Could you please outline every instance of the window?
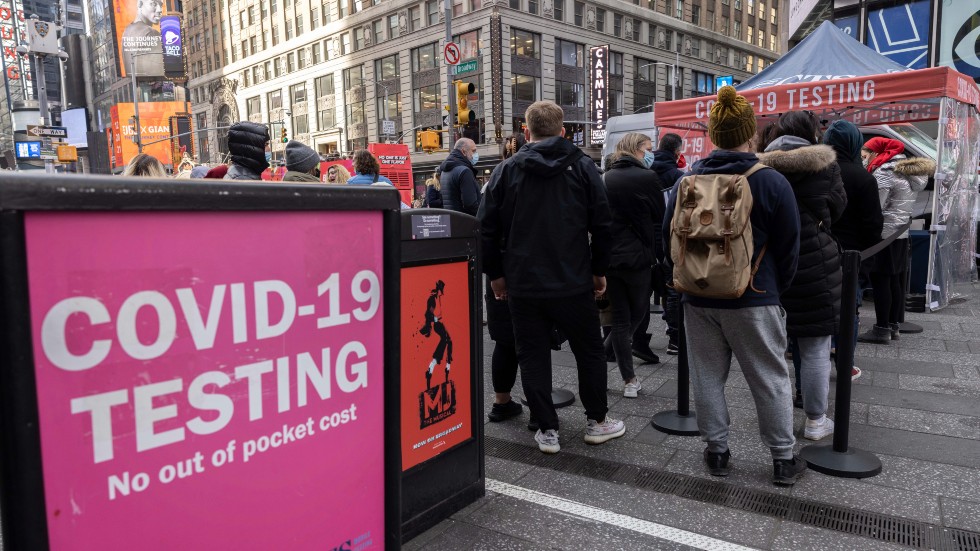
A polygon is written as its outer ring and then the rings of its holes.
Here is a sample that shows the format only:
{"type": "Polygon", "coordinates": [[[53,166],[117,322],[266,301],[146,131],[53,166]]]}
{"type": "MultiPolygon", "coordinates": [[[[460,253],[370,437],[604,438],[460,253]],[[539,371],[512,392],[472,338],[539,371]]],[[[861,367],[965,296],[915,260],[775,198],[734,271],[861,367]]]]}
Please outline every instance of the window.
{"type": "Polygon", "coordinates": [[[634,78],[641,81],[653,82],[655,79],[655,70],[657,66],[652,60],[635,57],[634,60],[634,78]]]}
{"type": "Polygon", "coordinates": [[[269,93],[267,97],[268,107],[270,112],[276,109],[280,109],[282,106],[282,95],[281,90],[276,90],[269,93]]]}
{"type": "Polygon", "coordinates": [[[261,98],[258,96],[247,99],[246,104],[246,109],[247,115],[250,119],[254,115],[261,114],[261,98]]]}
{"type": "Polygon", "coordinates": [[[706,28],[711,31],[715,31],[715,12],[711,10],[708,10],[706,16],[706,28]]]}
{"type": "Polygon", "coordinates": [[[734,9],[739,10],[743,9],[742,8],[742,1],[740,0],[735,0],[734,3],[734,9]]]}
{"type": "Polygon", "coordinates": [[[322,61],[321,52],[321,43],[317,42],[311,45],[311,63],[315,65],[320,63],[322,61]]]}
{"type": "MultiPolygon", "coordinates": [[[[372,23],[373,37],[373,45],[381,44],[384,40],[384,25],[383,20],[376,20],[372,23]]],[[[395,28],[397,31],[397,15],[393,17],[395,17],[395,28]]],[[[388,38],[392,38],[390,34],[388,38]]]]}
{"type": "Polygon", "coordinates": [[[398,78],[398,58],[397,54],[394,54],[375,61],[375,80],[384,81],[398,78]]]}
{"type": "MultiPolygon", "coordinates": [[[[264,79],[269,80],[273,77],[272,66],[272,61],[266,61],[264,64],[264,79]]],[[[210,66],[210,59],[209,64],[210,66]]]]}
{"type": "Polygon", "coordinates": [[[409,32],[413,32],[419,30],[421,27],[421,11],[420,7],[416,6],[409,8],[408,12],[409,26],[409,32]]]}
{"type": "Polygon", "coordinates": [[[269,37],[269,33],[267,32],[262,34],[262,47],[263,51],[267,49],[268,47],[269,37]]]}
{"type": "Polygon", "coordinates": [[[334,95],[336,93],[335,86],[334,74],[331,73],[317,78],[315,80],[315,91],[318,98],[330,95],[334,95]]]}
{"type": "Polygon", "coordinates": [[[559,81],[556,84],[556,101],[560,106],[584,107],[584,84],[559,81]]]}
{"type": "MultiPolygon", "coordinates": [[[[271,0],[270,5],[271,3],[271,13],[273,14],[277,13],[278,9],[278,4],[277,0],[271,0]]],[[[214,11],[213,8],[212,11],[214,11]]]]}
{"type": "Polygon", "coordinates": [[[601,32],[605,32],[605,24],[606,14],[605,10],[597,8],[596,11],[596,30],[601,32]]]}
{"type": "MultiPolygon", "coordinates": [[[[323,131],[329,130],[337,126],[335,101],[331,102],[326,102],[325,106],[318,100],[318,130],[323,131]]],[[[318,99],[327,96],[331,96],[335,93],[334,74],[329,74],[317,78],[315,81],[315,90],[318,99]]]]}
{"type": "Polygon", "coordinates": [[[291,74],[296,71],[295,53],[292,52],[287,55],[287,74],[291,74]]]}
{"type": "Polygon", "coordinates": [[[668,50],[673,50],[673,43],[674,35],[673,31],[668,29],[669,30],[662,30],[661,32],[662,36],[663,34],[661,47],[662,47],[668,50]]]}
{"type": "Polygon", "coordinates": [[[343,33],[341,36],[341,55],[345,55],[352,52],[350,33],[343,33]]]}
{"type": "Polygon", "coordinates": [[[722,5],[730,5],[730,0],[722,0],[722,5]]]}
{"type": "Polygon", "coordinates": [[[754,27],[750,25],[747,27],[746,40],[750,44],[754,42],[754,27]]]}
{"type": "Polygon", "coordinates": [[[554,0],[554,17],[556,20],[563,21],[564,13],[564,0],[554,0]]]}
{"type": "Polygon", "coordinates": [[[538,100],[539,94],[540,82],[538,78],[531,76],[515,74],[511,77],[512,85],[512,98],[517,101],[533,102],[538,100]]]}
{"type": "Polygon", "coordinates": [[[462,34],[453,36],[453,41],[460,46],[461,60],[473,59],[478,57],[480,44],[479,37],[479,30],[474,30],[462,34]]]}
{"type": "Polygon", "coordinates": [[[682,51],[682,47],[684,43],[684,35],[680,33],[677,33],[675,44],[675,48],[677,53],[681,53],[682,51]]]}
{"type": "Polygon", "coordinates": [[[439,20],[439,7],[440,5],[438,0],[431,0],[426,3],[427,24],[430,26],[438,24],[439,20]]]}
{"type": "Polygon", "coordinates": [[[458,17],[463,15],[463,0],[452,0],[452,4],[451,8],[453,17],[458,17]]]}
{"type": "Polygon", "coordinates": [[[290,40],[293,36],[293,32],[292,23],[291,21],[287,21],[286,24],[285,36],[285,40],[290,40]]]}
{"type": "Polygon", "coordinates": [[[306,91],[306,87],[305,83],[301,83],[290,87],[291,105],[295,105],[301,102],[305,102],[307,99],[306,91]]]}
{"type": "Polygon", "coordinates": [[[388,16],[388,39],[390,40],[398,37],[400,33],[400,29],[397,13],[392,15],[388,16]]]}
{"type": "Polygon", "coordinates": [[[684,0],[676,0],[675,13],[675,18],[683,20],[684,10],[684,0]]]}
{"type": "Polygon", "coordinates": [[[619,115],[622,113],[623,105],[623,99],[624,95],[622,90],[608,90],[609,108],[609,115],[619,115]]]}
{"type": "Polygon", "coordinates": [[[359,27],[354,29],[354,50],[357,51],[363,50],[365,47],[365,40],[364,31],[363,27],[359,27]]]}
{"type": "Polygon", "coordinates": [[[616,52],[609,52],[609,75],[622,76],[623,74],[623,54],[616,52]]]}
{"type": "Polygon", "coordinates": [[[338,0],[337,4],[338,10],[338,18],[342,18],[346,17],[348,11],[347,6],[347,0],[338,0]]]}
{"type": "Polygon", "coordinates": [[[349,90],[358,87],[363,86],[363,68],[362,64],[357,66],[343,70],[344,84],[345,89],[349,90]]]}
{"type": "Polygon", "coordinates": [[[777,19],[776,8],[771,6],[770,11],[770,22],[773,26],[777,24],[777,19]]]}
{"type": "Polygon", "coordinates": [[[722,26],[721,33],[726,36],[730,36],[730,17],[722,15],[722,26]]]}
{"type": "Polygon", "coordinates": [[[765,2],[760,2],[758,8],[758,18],[764,20],[766,15],[766,9],[765,2]]]}
{"type": "Polygon", "coordinates": [[[304,30],[303,16],[301,14],[296,16],[296,36],[299,36],[303,34],[304,30]]]}
{"type": "Polygon", "coordinates": [[[757,71],[760,72],[763,70],[764,66],[764,59],[760,57],[760,58],[757,59],[757,71]]]}
{"type": "Polygon", "coordinates": [[[528,0],[528,9],[529,13],[533,14],[537,14],[538,12],[538,1],[536,0],[528,0]]]}
{"type": "Polygon", "coordinates": [[[437,43],[433,43],[412,50],[412,72],[416,73],[427,70],[438,68],[437,47],[437,43]]]}
{"type": "Polygon", "coordinates": [[[469,0],[468,8],[470,12],[476,11],[482,9],[482,0],[469,0]]]}
{"type": "Polygon", "coordinates": [[[623,16],[617,13],[613,13],[613,34],[617,37],[621,37],[622,35],[623,16]]]}
{"type": "Polygon", "coordinates": [[[750,55],[747,55],[745,61],[745,70],[750,72],[753,70],[754,62],[754,56],[750,55]]]}
{"type": "Polygon", "coordinates": [[[774,52],[778,51],[777,50],[776,43],[776,38],[775,34],[770,34],[770,40],[769,49],[774,52]]]}
{"type": "Polygon", "coordinates": [[[691,56],[695,57],[700,58],[701,54],[701,38],[693,38],[688,40],[690,40],[690,44],[691,56]]]}
{"type": "Polygon", "coordinates": [[[742,40],[742,36],[741,21],[735,21],[734,24],[733,36],[738,40],[742,40]]]}
{"type": "Polygon", "coordinates": [[[280,77],[282,73],[281,58],[277,57],[273,60],[274,72],[274,77],[280,77]]]}
{"type": "Polygon", "coordinates": [[[261,82],[260,77],[260,66],[256,65],[251,68],[252,78],[253,83],[257,84],[261,82]]]}
{"type": "Polygon", "coordinates": [[[278,26],[273,25],[272,30],[271,37],[272,45],[275,46],[278,44],[279,40],[279,35],[278,26]]]}
{"type": "Polygon", "coordinates": [[[512,28],[511,45],[511,54],[514,55],[533,58],[540,59],[540,35],[519,29],[512,28]]]}
{"type": "Polygon", "coordinates": [[[757,45],[762,48],[766,47],[765,46],[765,32],[764,32],[760,30],[759,34],[758,35],[758,40],[757,45]]]}
{"type": "Polygon", "coordinates": [[[692,15],[691,22],[696,25],[700,26],[701,22],[701,6],[692,6],[692,15]]]}
{"type": "Polygon", "coordinates": [[[583,26],[584,6],[584,2],[574,1],[574,7],[573,5],[574,15],[574,25],[581,27],[583,26]]]}
{"type": "Polygon", "coordinates": [[[560,39],[556,39],[555,47],[556,59],[556,64],[577,67],[585,67],[585,62],[584,45],[566,41],[560,39]]]}
{"type": "Polygon", "coordinates": [[[509,0],[509,5],[511,9],[520,10],[521,8],[521,0],[509,0]]]}
{"type": "Polygon", "coordinates": [[[243,60],[247,55],[248,44],[247,40],[243,40],[240,45],[240,56],[243,60]]]}
{"type": "Polygon", "coordinates": [[[654,107],[655,101],[655,96],[650,95],[634,93],[634,113],[646,112],[654,107]]]}
{"type": "Polygon", "coordinates": [[[417,89],[414,100],[414,108],[416,112],[437,109],[439,108],[440,92],[440,85],[432,85],[423,87],[417,89]]]}
{"type": "Polygon", "coordinates": [[[256,6],[253,5],[248,7],[248,24],[252,26],[255,22],[256,12],[256,6]]]}
{"type": "Polygon", "coordinates": [[[648,24],[648,45],[652,46],[656,46],[656,37],[657,33],[656,28],[653,24],[648,24]]]}
{"type": "Polygon", "coordinates": [[[253,56],[256,52],[256,45],[257,41],[255,36],[251,36],[250,38],[249,36],[249,53],[253,56]]]}
{"type": "Polygon", "coordinates": [[[246,27],[246,12],[242,11],[239,16],[240,20],[240,24],[243,29],[246,27]]]}
{"type": "Polygon", "coordinates": [[[301,69],[305,68],[307,64],[307,51],[304,47],[303,49],[298,50],[298,68],[301,69]]]}

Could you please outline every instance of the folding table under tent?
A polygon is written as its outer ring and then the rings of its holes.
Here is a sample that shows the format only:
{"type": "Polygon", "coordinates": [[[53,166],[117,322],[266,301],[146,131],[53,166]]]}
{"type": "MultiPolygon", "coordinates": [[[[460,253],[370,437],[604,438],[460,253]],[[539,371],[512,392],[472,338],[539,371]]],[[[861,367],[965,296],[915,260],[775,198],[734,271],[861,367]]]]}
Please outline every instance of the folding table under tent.
{"type": "MultiPolygon", "coordinates": [[[[829,22],[825,23],[781,59],[737,88],[753,106],[761,130],[785,112],[795,110],[810,110],[826,124],[837,119],[849,120],[858,126],[938,120],[937,151],[938,155],[933,198],[928,274],[926,284],[926,306],[934,311],[949,305],[951,300],[964,295],[968,286],[977,280],[976,253],[980,149],[980,89],[972,79],[948,67],[907,70],[861,44],[829,22]],[[881,69],[891,72],[865,75],[861,71],[881,69]],[[802,74],[802,68],[814,69],[802,74]]],[[[655,107],[654,120],[658,133],[675,132],[684,137],[684,155],[690,164],[709,154],[713,147],[707,135],[708,116],[716,98],[712,95],[659,103],[655,107]]]]}

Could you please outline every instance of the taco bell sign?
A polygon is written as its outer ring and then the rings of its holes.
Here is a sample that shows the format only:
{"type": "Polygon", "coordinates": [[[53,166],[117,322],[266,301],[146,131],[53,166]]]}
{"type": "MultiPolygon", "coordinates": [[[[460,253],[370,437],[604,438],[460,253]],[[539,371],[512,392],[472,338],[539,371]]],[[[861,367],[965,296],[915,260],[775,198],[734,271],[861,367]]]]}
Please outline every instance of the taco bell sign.
{"type": "Polygon", "coordinates": [[[179,78],[185,76],[182,42],[181,23],[180,17],[167,15],[160,18],[161,43],[162,44],[165,76],[168,78],[179,78]]]}
{"type": "Polygon", "coordinates": [[[605,124],[607,118],[608,100],[607,96],[608,86],[608,57],[609,45],[590,47],[590,80],[591,84],[590,113],[593,124],[591,128],[591,144],[600,145],[604,143],[606,131],[605,124]]]}

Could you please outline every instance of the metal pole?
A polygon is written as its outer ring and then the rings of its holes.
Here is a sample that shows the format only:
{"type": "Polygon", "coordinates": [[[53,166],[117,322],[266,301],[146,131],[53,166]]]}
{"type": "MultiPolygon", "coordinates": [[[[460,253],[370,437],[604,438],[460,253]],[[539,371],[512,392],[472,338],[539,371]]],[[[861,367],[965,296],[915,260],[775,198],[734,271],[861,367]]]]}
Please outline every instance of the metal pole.
{"type": "MultiPolygon", "coordinates": [[[[48,100],[46,92],[46,80],[44,72],[44,56],[35,53],[35,69],[37,73],[38,95],[41,123],[42,126],[47,126],[49,122],[48,100]]],[[[45,173],[54,173],[54,163],[52,159],[44,159],[45,173]]],[[[44,137],[43,140],[50,141],[51,137],[44,137]]]]}
{"type": "Polygon", "coordinates": [[[676,54],[674,69],[673,73],[673,78],[674,100],[680,99],[677,96],[677,79],[679,67],[679,51],[675,51],[675,56],[676,54]]]}
{"type": "MultiPolygon", "coordinates": [[[[453,65],[446,63],[447,85],[447,98],[449,110],[449,123],[447,126],[447,138],[448,144],[444,144],[445,149],[452,149],[455,142],[454,130],[457,117],[456,110],[456,105],[454,99],[455,93],[453,76],[453,65]]],[[[452,32],[451,28],[452,10],[451,0],[444,0],[446,35],[445,39],[446,45],[452,42],[452,32]]]]}
{"type": "Polygon", "coordinates": [[[141,132],[139,110],[139,105],[138,88],[135,70],[131,74],[132,88],[134,107],[134,121],[136,142],[138,149],[138,153],[142,155],[143,147],[141,137],[141,132]]]}

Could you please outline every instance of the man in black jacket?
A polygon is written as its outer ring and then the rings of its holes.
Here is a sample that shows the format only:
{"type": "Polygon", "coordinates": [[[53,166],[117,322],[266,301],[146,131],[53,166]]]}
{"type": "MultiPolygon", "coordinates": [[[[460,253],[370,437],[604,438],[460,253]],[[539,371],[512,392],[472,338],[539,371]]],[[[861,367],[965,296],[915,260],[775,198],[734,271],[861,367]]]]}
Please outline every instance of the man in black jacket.
{"type": "Polygon", "coordinates": [[[480,204],[480,186],[476,178],[476,172],[475,165],[478,159],[475,142],[467,138],[461,138],[456,143],[453,150],[440,167],[441,174],[440,181],[443,208],[466,213],[472,215],[476,215],[480,204]]]}
{"type": "Polygon", "coordinates": [[[594,297],[606,290],[605,273],[609,264],[611,215],[605,191],[594,162],[563,136],[563,110],[552,101],[538,101],[526,110],[528,144],[494,170],[477,217],[480,221],[484,267],[496,299],[509,301],[523,386],[531,413],[540,426],[534,438],[544,453],[559,452],[558,419],[551,397],[552,381],[550,338],[555,325],[567,337],[578,366],[579,393],[587,415],[585,442],[595,445],[626,434],[624,422],[607,417],[607,370],[594,297]]]}
{"type": "Polygon", "coordinates": [[[268,129],[265,125],[244,121],[233,124],[228,132],[228,144],[230,164],[228,171],[224,178],[228,180],[261,180],[261,174],[269,166],[265,151],[270,139],[268,129]]]}
{"type": "Polygon", "coordinates": [[[656,172],[661,179],[665,191],[673,187],[676,182],[683,176],[683,172],[678,166],[678,160],[683,144],[683,140],[678,134],[672,133],[667,133],[660,140],[658,149],[654,153],[654,161],[650,168],[656,172]]]}

